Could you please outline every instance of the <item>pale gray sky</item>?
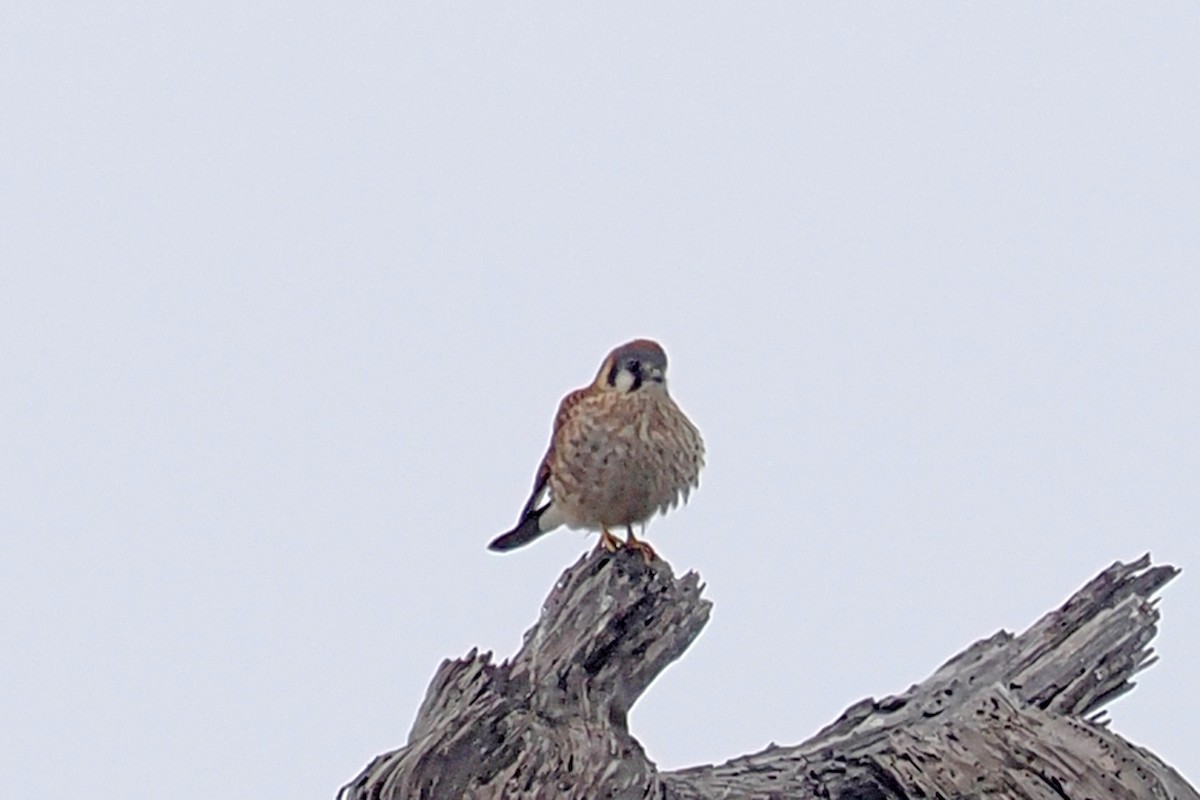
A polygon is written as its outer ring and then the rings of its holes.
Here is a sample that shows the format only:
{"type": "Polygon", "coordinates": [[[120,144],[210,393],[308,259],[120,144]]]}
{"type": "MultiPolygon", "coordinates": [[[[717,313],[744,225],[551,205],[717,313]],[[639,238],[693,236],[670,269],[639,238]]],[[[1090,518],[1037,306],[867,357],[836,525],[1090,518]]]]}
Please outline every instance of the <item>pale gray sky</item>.
{"type": "Polygon", "coordinates": [[[671,356],[672,392],[706,435],[710,464],[689,507],[650,525],[649,538],[677,570],[698,569],[716,606],[707,631],[632,712],[632,729],[663,768],[706,762],[808,737],[858,698],[903,690],[980,636],[1023,628],[1110,562],[1150,552],[1187,570],[1164,594],[1159,663],[1112,710],[1114,728],[1200,781],[1200,624],[1200,221],[1200,13],[1194,3],[557,4],[247,3],[7,4],[0,27],[0,532],[0,782],[11,797],[327,798],[378,752],[401,744],[437,663],[476,646],[511,655],[555,579],[595,538],[564,531],[504,557],[484,545],[516,521],[561,394],[588,381],[609,347],[639,334],[660,338],[671,356]]]}

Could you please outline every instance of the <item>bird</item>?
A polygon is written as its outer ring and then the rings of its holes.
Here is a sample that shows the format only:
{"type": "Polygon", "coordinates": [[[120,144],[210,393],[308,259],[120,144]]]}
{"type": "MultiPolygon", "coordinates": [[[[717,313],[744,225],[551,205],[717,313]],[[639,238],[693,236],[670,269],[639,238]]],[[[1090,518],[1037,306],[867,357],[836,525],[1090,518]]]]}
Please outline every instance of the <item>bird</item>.
{"type": "Polygon", "coordinates": [[[690,497],[704,465],[705,449],[700,432],[669,395],[666,381],[667,355],[659,343],[645,338],[632,340],[613,349],[603,361],[591,384],[569,393],[561,400],[553,425],[551,440],[536,472],[532,491],[515,527],[490,542],[489,549],[502,552],[521,547],[562,526],[600,532],[599,546],[613,553],[624,547],[640,552],[648,565],[656,556],[653,546],[634,535],[633,525],[646,523],[656,513],[665,513],[690,497]],[[624,543],[611,532],[622,527],[627,534],[624,543]]]}

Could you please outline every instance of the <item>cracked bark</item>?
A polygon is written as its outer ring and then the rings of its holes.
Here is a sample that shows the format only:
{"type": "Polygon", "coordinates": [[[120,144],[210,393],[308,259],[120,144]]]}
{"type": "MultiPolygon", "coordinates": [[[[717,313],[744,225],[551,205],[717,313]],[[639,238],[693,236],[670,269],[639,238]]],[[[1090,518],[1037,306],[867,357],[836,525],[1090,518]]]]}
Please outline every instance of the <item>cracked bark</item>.
{"type": "Polygon", "coordinates": [[[1133,687],[1132,676],[1155,661],[1150,646],[1159,616],[1153,595],[1179,572],[1171,566],[1151,566],[1148,555],[1131,564],[1115,563],[1019,636],[1000,632],[967,648],[922,682],[897,695],[860,701],[807,741],[793,746],[776,746],[722,763],[660,773],[627,729],[626,713],[659,673],[682,654],[706,624],[711,607],[694,572],[677,579],[666,561],[645,565],[636,553],[590,553],[565,570],[514,658],[495,665],[489,652],[443,662],[432,681],[405,746],[376,758],[339,793],[340,800],[616,798],[674,800],[833,798],[1005,797],[1010,798],[1200,798],[1196,791],[1167,764],[1109,730],[1099,709],[1133,687]]]}

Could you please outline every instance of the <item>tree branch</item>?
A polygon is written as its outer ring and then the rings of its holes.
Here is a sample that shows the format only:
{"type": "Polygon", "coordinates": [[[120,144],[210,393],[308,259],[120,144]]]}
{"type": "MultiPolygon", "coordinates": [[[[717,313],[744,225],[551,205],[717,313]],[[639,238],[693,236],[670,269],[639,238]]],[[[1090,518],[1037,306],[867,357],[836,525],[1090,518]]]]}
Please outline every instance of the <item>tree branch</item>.
{"type": "Polygon", "coordinates": [[[561,576],[516,656],[496,666],[489,653],[443,663],[434,677],[405,746],[376,759],[339,794],[342,800],[406,800],[410,798],[647,798],[705,800],[710,798],[955,797],[987,795],[1022,798],[1103,796],[1117,798],[1170,797],[1200,799],[1186,781],[1150,753],[1125,742],[1089,713],[1132,688],[1131,676],[1153,663],[1151,643],[1159,615],[1150,597],[1178,573],[1172,566],[1150,566],[1148,555],[1131,564],[1116,563],[1018,637],[1002,631],[955,656],[929,678],[898,695],[861,701],[808,741],[733,759],[725,764],[659,773],[627,730],[626,713],[657,675],[687,648],[706,623],[711,607],[694,572],[677,579],[663,560],[646,566],[636,553],[586,555],[561,576]]]}

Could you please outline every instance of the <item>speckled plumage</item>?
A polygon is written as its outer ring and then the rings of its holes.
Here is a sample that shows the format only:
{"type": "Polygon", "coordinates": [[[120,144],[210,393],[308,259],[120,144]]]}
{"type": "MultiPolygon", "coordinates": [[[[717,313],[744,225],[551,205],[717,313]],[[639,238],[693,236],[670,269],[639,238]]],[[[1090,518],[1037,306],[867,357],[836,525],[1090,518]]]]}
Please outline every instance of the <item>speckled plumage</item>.
{"type": "Polygon", "coordinates": [[[654,551],[633,536],[632,525],[646,522],[655,512],[663,513],[687,498],[704,463],[704,447],[700,433],[670,397],[666,387],[666,355],[659,344],[645,339],[632,341],[613,350],[603,362],[592,384],[567,395],[559,405],[549,448],[538,469],[533,490],[516,527],[489,544],[493,550],[508,550],[522,545],[562,525],[602,531],[602,544],[616,547],[608,529],[623,528],[630,534],[626,544],[639,548],[648,559],[654,551]],[[548,491],[549,502],[541,503],[548,491]]]}

